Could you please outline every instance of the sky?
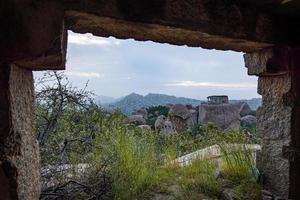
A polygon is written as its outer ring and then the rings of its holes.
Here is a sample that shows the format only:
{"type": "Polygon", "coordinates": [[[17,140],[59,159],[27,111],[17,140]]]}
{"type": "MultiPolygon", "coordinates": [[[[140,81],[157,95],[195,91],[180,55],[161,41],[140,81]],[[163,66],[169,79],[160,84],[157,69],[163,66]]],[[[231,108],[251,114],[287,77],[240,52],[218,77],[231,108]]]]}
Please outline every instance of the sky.
{"type": "MultiPolygon", "coordinates": [[[[243,58],[243,54],[239,52],[210,50],[199,48],[156,43],[151,41],[142,42],[131,39],[125,40],[120,40],[112,37],[106,38],[92,36],[91,34],[75,34],[69,30],[66,69],[65,73],[74,86],[83,87],[88,80],[88,89],[99,95],[114,97],[121,97],[133,92],[144,95],[151,93],[158,93],[192,98],[203,99],[211,95],[228,95],[230,99],[249,99],[254,97],[258,97],[257,90],[257,77],[247,75],[247,70],[244,66],[243,58]]],[[[41,76],[41,72],[36,72],[35,77],[41,76]]]]}

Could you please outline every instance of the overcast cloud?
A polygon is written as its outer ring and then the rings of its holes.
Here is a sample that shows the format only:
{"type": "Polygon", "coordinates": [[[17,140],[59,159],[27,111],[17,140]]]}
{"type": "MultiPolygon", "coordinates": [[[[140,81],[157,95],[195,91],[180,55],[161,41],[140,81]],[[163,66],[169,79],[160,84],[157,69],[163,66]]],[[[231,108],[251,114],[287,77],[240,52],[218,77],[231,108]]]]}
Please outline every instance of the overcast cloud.
{"type": "MultiPolygon", "coordinates": [[[[233,99],[240,99],[257,97],[257,78],[248,76],[246,68],[244,67],[242,53],[227,51],[206,50],[201,48],[193,48],[189,47],[155,43],[150,41],[144,42],[139,42],[132,40],[119,40],[111,37],[107,38],[95,37],[90,34],[77,34],[69,32],[68,48],[66,73],[73,85],[80,87],[84,87],[85,83],[89,80],[89,89],[94,91],[96,94],[117,97],[123,96],[133,92],[142,94],[153,93],[160,93],[201,99],[205,99],[207,95],[224,94],[233,99]]],[[[38,77],[40,73],[34,73],[38,77]]]]}

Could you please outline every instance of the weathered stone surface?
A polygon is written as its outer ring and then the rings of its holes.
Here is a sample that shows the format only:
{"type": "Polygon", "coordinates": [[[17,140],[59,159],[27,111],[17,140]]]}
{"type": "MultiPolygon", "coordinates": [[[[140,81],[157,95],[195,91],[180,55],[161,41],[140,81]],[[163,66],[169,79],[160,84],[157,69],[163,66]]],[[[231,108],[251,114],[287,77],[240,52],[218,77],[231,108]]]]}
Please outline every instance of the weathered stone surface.
{"type": "MultiPolygon", "coordinates": [[[[282,28],[286,28],[287,24],[295,28],[298,23],[294,21],[283,22],[279,17],[272,12],[268,13],[266,9],[266,5],[256,4],[257,1],[249,1],[241,3],[241,1],[208,0],[186,1],[163,0],[147,1],[128,0],[124,1],[119,0],[105,1],[98,2],[93,0],[88,2],[76,1],[63,1],[67,10],[67,21],[70,21],[70,28],[75,31],[84,32],[95,32],[98,28],[98,34],[103,36],[109,32],[114,31],[117,37],[129,37],[129,35],[117,30],[121,25],[129,30],[133,28],[130,32],[133,38],[140,40],[144,40],[143,35],[147,35],[147,38],[158,42],[170,42],[174,44],[181,45],[183,40],[178,38],[182,38],[176,29],[195,31],[195,34],[181,32],[185,39],[187,45],[199,45],[203,47],[210,48],[224,49],[224,47],[241,51],[251,51],[260,49],[267,46],[274,41],[281,43],[285,40],[284,35],[287,35],[287,30],[282,28]],[[110,25],[114,26],[115,31],[111,28],[109,30],[99,24],[102,19],[97,17],[116,19],[121,21],[111,21],[110,25]],[[167,33],[165,27],[169,27],[173,37],[167,33]],[[146,27],[145,24],[159,25],[155,27],[146,27]],[[81,19],[85,14],[85,24],[81,19]],[[282,34],[276,34],[277,30],[281,30],[282,34]],[[102,27],[102,33],[97,26],[102,27]],[[127,25],[128,21],[135,22],[127,25]],[[254,9],[251,4],[254,4],[256,8],[254,9]],[[243,40],[248,37],[248,41],[243,40]],[[195,42],[187,42],[192,40],[195,42]],[[234,40],[227,40],[230,38],[234,40]],[[148,34],[149,30],[151,34],[148,34]]],[[[273,4],[271,8],[278,7],[283,8],[279,2],[268,3],[268,5],[273,4]]],[[[297,38],[295,33],[290,39],[295,45],[297,42],[297,38]]],[[[291,14],[287,11],[286,15],[291,14]]]]}
{"type": "Polygon", "coordinates": [[[285,96],[291,89],[291,78],[287,75],[280,75],[282,76],[259,77],[258,93],[262,95],[262,107],[259,108],[257,114],[257,132],[262,139],[263,143],[261,156],[258,162],[259,167],[262,173],[265,177],[265,187],[276,195],[284,198],[288,198],[289,184],[289,161],[283,157],[283,146],[289,146],[291,139],[291,115],[292,107],[285,104],[284,100],[285,96]]]}
{"type": "Polygon", "coordinates": [[[251,126],[256,125],[257,121],[256,117],[252,115],[247,115],[241,118],[241,123],[242,125],[251,126]]]}
{"type": "Polygon", "coordinates": [[[143,115],[130,115],[132,116],[128,116],[124,121],[125,124],[129,124],[142,125],[146,124],[146,121],[143,117],[143,115]]]}
{"type": "Polygon", "coordinates": [[[170,109],[168,114],[170,115],[168,116],[176,116],[182,118],[184,120],[188,119],[189,118],[190,118],[192,113],[190,111],[187,107],[186,105],[180,104],[177,104],[173,105],[170,109]]]}
{"type": "Polygon", "coordinates": [[[257,52],[249,53],[244,55],[244,59],[246,68],[248,68],[248,74],[250,75],[267,76],[275,76],[284,74],[288,74],[287,73],[289,69],[290,59],[290,50],[288,47],[278,46],[280,47],[276,46],[275,47],[264,49],[257,52]]]}
{"type": "Polygon", "coordinates": [[[245,102],[240,102],[235,104],[234,104],[239,110],[240,115],[243,116],[250,114],[252,111],[249,105],[245,102]]]}
{"type": "MultiPolygon", "coordinates": [[[[170,164],[175,164],[180,166],[184,166],[192,164],[194,160],[213,160],[217,162],[217,167],[218,169],[222,168],[222,164],[224,163],[224,159],[227,160],[223,157],[224,155],[222,149],[225,146],[221,147],[220,145],[215,144],[215,145],[210,146],[193,152],[182,156],[171,161],[170,164]]],[[[255,165],[256,161],[256,153],[261,150],[261,146],[256,144],[226,144],[226,149],[229,151],[234,151],[242,149],[247,149],[247,151],[251,151],[253,162],[255,165]]]]}
{"type": "Polygon", "coordinates": [[[139,109],[133,112],[132,115],[142,115],[143,117],[143,118],[147,120],[148,116],[148,113],[146,109],[144,108],[140,108],[142,109],[139,109]]]}
{"type": "Polygon", "coordinates": [[[91,32],[95,35],[104,37],[113,36],[117,38],[124,39],[134,38],[135,40],[144,41],[149,39],[156,42],[163,43],[168,43],[178,45],[186,45],[196,47],[201,47],[211,49],[212,47],[221,50],[232,49],[238,51],[244,51],[249,52],[272,46],[272,43],[258,42],[252,41],[208,34],[200,31],[190,29],[186,29],[182,27],[170,26],[153,23],[148,24],[128,21],[106,17],[100,17],[96,15],[75,11],[67,11],[68,25],[74,32],[83,33],[91,32]]]}
{"type": "MultiPolygon", "coordinates": [[[[299,74],[300,52],[299,48],[284,47],[280,46],[272,49],[273,55],[267,58],[263,56],[259,56],[260,53],[265,54],[259,51],[255,59],[246,59],[246,66],[252,66],[259,76],[258,93],[262,95],[262,107],[258,110],[257,117],[257,133],[261,136],[263,143],[263,150],[258,163],[265,178],[265,187],[271,191],[275,196],[279,196],[285,198],[298,199],[300,196],[300,192],[298,188],[300,175],[299,171],[300,161],[299,151],[300,147],[299,132],[300,128],[299,123],[300,118],[299,99],[300,90],[299,83],[299,74]]],[[[250,57],[254,55],[253,53],[250,57]]]]}
{"type": "Polygon", "coordinates": [[[189,110],[191,115],[192,116],[188,118],[186,124],[187,122],[187,128],[191,130],[193,130],[198,123],[198,113],[196,109],[192,108],[190,109],[189,110]]]}
{"type": "Polygon", "coordinates": [[[244,54],[244,57],[245,67],[248,68],[248,75],[259,75],[267,72],[267,63],[269,59],[273,57],[273,49],[271,48],[267,48],[260,51],[246,54],[244,54]]]}
{"type": "Polygon", "coordinates": [[[185,105],[181,104],[174,104],[170,109],[168,115],[177,132],[181,132],[186,130],[189,129],[193,129],[197,123],[197,111],[193,109],[187,109],[189,108],[185,105]]]}
{"type": "Polygon", "coordinates": [[[118,38],[133,38],[137,40],[152,40],[157,42],[211,48],[249,52],[257,51],[267,47],[271,47],[275,44],[284,44],[295,45],[300,44],[299,37],[299,15],[296,11],[299,6],[295,1],[290,1],[288,7],[281,5],[279,1],[259,3],[263,0],[249,1],[201,0],[191,1],[157,0],[153,1],[121,0],[101,1],[93,0],[88,1],[82,0],[75,1],[71,0],[53,1],[48,0],[42,1],[20,0],[3,0],[0,7],[0,21],[2,30],[6,30],[0,36],[0,60],[17,63],[21,66],[37,70],[46,69],[63,69],[65,61],[66,35],[66,29],[81,33],[90,32],[99,36],[114,36],[118,38]]]}
{"type": "Polygon", "coordinates": [[[231,104],[222,104],[218,105],[210,104],[203,104],[199,106],[199,108],[198,123],[201,124],[205,125],[210,122],[217,126],[220,129],[225,131],[230,130],[238,130],[240,127],[240,116],[239,111],[236,106],[235,106],[231,104]]]}
{"type": "Polygon", "coordinates": [[[156,119],[155,124],[155,130],[160,133],[167,135],[171,135],[176,133],[175,127],[174,126],[171,121],[170,121],[163,115],[161,115],[156,119]]]}
{"type": "Polygon", "coordinates": [[[154,127],[155,125],[155,129],[158,133],[159,132],[164,128],[164,122],[165,122],[167,118],[163,115],[159,115],[161,116],[158,116],[155,122],[154,127]]]}
{"type": "Polygon", "coordinates": [[[148,125],[139,125],[138,128],[139,128],[143,131],[141,132],[147,132],[151,131],[151,127],[148,125]]]}
{"type": "Polygon", "coordinates": [[[167,135],[177,134],[175,133],[177,133],[174,126],[170,120],[166,120],[164,123],[164,127],[161,129],[160,133],[167,135]]]}
{"type": "Polygon", "coordinates": [[[18,1],[14,0],[11,1],[5,0],[0,2],[0,21],[2,32],[0,35],[0,60],[6,62],[12,62],[17,64],[20,66],[36,70],[47,69],[65,69],[65,61],[66,51],[67,35],[64,20],[64,10],[61,3],[53,1],[45,1],[41,2],[26,0],[22,0],[18,1]]]}
{"type": "Polygon", "coordinates": [[[2,65],[0,68],[0,86],[1,90],[0,97],[0,117],[1,115],[0,125],[0,182],[8,184],[0,190],[4,195],[5,199],[38,199],[40,186],[39,181],[39,151],[35,133],[34,122],[34,117],[33,98],[34,96],[32,71],[22,69],[14,65],[2,65]]]}

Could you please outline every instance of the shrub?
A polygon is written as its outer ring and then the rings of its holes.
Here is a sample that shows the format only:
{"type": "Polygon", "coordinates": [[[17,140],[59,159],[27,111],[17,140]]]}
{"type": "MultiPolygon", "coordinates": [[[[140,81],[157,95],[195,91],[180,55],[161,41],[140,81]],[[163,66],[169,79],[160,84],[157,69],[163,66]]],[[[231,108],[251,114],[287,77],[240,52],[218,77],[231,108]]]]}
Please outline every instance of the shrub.
{"type": "Polygon", "coordinates": [[[158,106],[152,106],[148,108],[147,109],[148,115],[147,124],[151,126],[154,130],[155,127],[154,126],[156,120],[158,116],[163,115],[167,117],[168,116],[169,108],[165,106],[160,105],[158,106]]]}

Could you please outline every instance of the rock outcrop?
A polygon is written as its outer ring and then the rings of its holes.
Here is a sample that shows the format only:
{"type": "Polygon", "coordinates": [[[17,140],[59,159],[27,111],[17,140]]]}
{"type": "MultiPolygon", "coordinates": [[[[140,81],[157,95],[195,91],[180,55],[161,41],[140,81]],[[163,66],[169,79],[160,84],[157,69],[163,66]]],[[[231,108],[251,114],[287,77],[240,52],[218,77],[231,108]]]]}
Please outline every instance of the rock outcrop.
{"type": "Polygon", "coordinates": [[[158,132],[160,132],[161,128],[162,130],[164,126],[164,122],[166,121],[166,117],[163,115],[159,115],[161,116],[158,116],[155,122],[155,126],[154,124],[155,128],[155,130],[158,132]]]}
{"type": "Polygon", "coordinates": [[[145,125],[146,123],[146,121],[143,117],[143,115],[130,115],[132,116],[128,116],[124,121],[125,124],[130,124],[141,125],[145,125]]]}
{"type": "Polygon", "coordinates": [[[257,118],[255,116],[251,115],[247,115],[241,118],[241,125],[248,126],[252,126],[256,124],[257,122],[257,118]]]}
{"type": "Polygon", "coordinates": [[[151,127],[148,125],[139,125],[138,128],[143,132],[150,132],[151,131],[151,127]]]}
{"type": "Polygon", "coordinates": [[[146,119],[148,118],[148,114],[147,110],[143,107],[133,112],[132,115],[142,115],[144,119],[148,120],[146,119]]]}
{"type": "Polygon", "coordinates": [[[247,102],[239,102],[234,104],[239,110],[239,112],[241,117],[244,116],[249,115],[252,111],[250,107],[247,102]]]}
{"type": "Polygon", "coordinates": [[[181,132],[186,130],[189,129],[193,129],[197,123],[197,111],[194,109],[193,108],[189,109],[190,106],[188,106],[180,104],[174,104],[170,109],[169,113],[168,113],[170,120],[174,126],[177,132],[181,132]]]}
{"type": "Polygon", "coordinates": [[[211,122],[216,125],[219,129],[226,131],[232,130],[236,130],[240,128],[240,115],[239,111],[236,106],[235,106],[231,104],[215,104],[217,105],[209,104],[203,104],[199,106],[199,108],[198,123],[201,124],[205,125],[211,122]]]}
{"type": "Polygon", "coordinates": [[[175,128],[174,127],[174,126],[171,121],[167,119],[164,115],[162,115],[158,117],[155,123],[155,130],[160,133],[163,134],[168,135],[175,134],[176,132],[175,128]]]}

